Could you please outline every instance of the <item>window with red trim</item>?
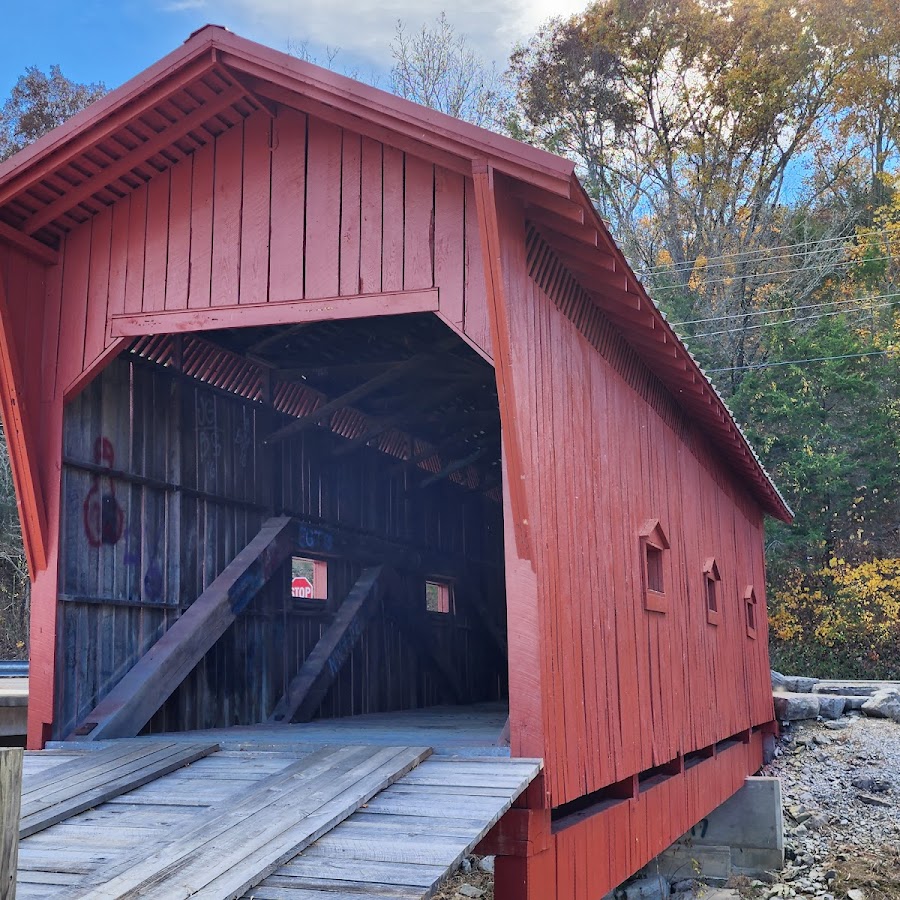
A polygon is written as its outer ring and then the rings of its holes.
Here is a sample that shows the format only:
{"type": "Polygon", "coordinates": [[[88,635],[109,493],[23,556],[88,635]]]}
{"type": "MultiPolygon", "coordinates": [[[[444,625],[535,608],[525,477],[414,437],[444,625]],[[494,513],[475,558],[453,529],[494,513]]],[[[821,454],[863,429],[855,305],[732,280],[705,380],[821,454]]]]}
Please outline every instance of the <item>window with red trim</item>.
{"type": "Polygon", "coordinates": [[[643,601],[645,610],[656,612],[666,612],[668,608],[667,588],[668,572],[668,551],[670,547],[668,539],[658,519],[650,519],[645,522],[639,532],[639,540],[643,601]]]}
{"type": "Polygon", "coordinates": [[[719,585],[721,578],[717,564],[714,558],[709,558],[703,566],[705,599],[707,620],[710,624],[719,625],[721,613],[720,606],[719,585]]]}

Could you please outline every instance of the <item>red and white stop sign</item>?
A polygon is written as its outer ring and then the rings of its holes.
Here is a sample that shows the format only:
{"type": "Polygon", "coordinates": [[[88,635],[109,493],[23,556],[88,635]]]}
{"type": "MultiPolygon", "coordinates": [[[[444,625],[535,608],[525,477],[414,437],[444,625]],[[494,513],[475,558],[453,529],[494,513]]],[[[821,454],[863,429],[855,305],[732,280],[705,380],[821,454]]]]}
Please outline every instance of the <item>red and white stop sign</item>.
{"type": "Polygon", "coordinates": [[[306,599],[312,599],[313,595],[313,584],[307,577],[293,577],[291,584],[291,595],[293,598],[306,599]]]}

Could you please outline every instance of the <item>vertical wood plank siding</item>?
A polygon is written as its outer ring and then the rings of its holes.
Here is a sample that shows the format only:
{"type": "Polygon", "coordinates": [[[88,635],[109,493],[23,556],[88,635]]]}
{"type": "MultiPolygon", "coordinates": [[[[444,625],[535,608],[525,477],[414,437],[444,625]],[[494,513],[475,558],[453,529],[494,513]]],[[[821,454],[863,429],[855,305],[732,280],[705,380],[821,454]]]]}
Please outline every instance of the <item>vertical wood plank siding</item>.
{"type": "MultiPolygon", "coordinates": [[[[523,211],[508,198],[501,205],[513,371],[520,422],[533,423],[521,440],[531,449],[525,461],[542,638],[544,757],[552,806],[557,806],[772,719],[765,629],[755,640],[747,636],[743,595],[747,584],[764,586],[762,514],[658,380],[647,369],[534,230],[527,229],[523,211]],[[648,519],[659,519],[672,547],[666,553],[667,613],[644,609],[639,531],[648,519]],[[707,622],[704,562],[714,557],[720,571],[721,618],[717,626],[707,622]]],[[[534,671],[533,654],[511,641],[511,690],[515,693],[519,669],[534,671]]]]}
{"type": "Polygon", "coordinates": [[[274,119],[258,111],[121,199],[111,211],[92,217],[65,237],[62,248],[65,271],[63,329],[57,378],[62,389],[71,393],[82,386],[82,373],[122,344],[108,337],[108,315],[264,303],[439,287],[442,313],[489,356],[480,252],[471,189],[460,175],[325,122],[285,109],[274,119]]]}
{"type": "MultiPolygon", "coordinates": [[[[500,246],[528,521],[528,558],[520,558],[502,509],[447,483],[411,496],[394,460],[369,448],[324,465],[337,436],[317,428],[265,450],[259,438],[287,420],[246,387],[249,369],[234,364],[231,395],[126,355],[124,342],[110,337],[110,315],[205,309],[438,287],[441,317],[489,358],[493,355],[473,179],[304,113],[280,108],[275,118],[256,110],[161,172],[147,165],[148,180],[62,238],[59,265],[44,267],[0,242],[0,268],[18,348],[46,511],[48,568],[35,579],[32,598],[30,746],[68,731],[249,540],[267,514],[290,511],[473,559],[464,580],[509,610],[511,737],[514,754],[544,757],[549,804],[559,806],[771,721],[761,509],[711,444],[548,248],[501,177],[497,193],[500,246]],[[665,612],[646,609],[641,530],[657,520],[664,534],[665,612]],[[718,624],[707,621],[704,568],[713,559],[720,574],[718,624]],[[756,639],[747,635],[743,597],[751,584],[759,601],[756,639]]],[[[557,895],[586,900],[610,889],[730,794],[761,759],[761,734],[555,835],[552,867],[557,895]]],[[[151,722],[151,729],[196,728],[263,720],[328,623],[328,613],[300,613],[289,597],[286,568],[220,641],[151,722]]],[[[323,716],[436,703],[443,696],[396,626],[376,616],[322,706],[323,716]]],[[[466,701],[502,697],[507,685],[494,651],[461,605],[459,616],[431,621],[440,645],[458,661],[466,701]]],[[[332,562],[328,580],[331,601],[339,601],[359,575],[359,564],[332,562]]],[[[189,363],[196,376],[214,364],[201,353],[189,363]]],[[[346,411],[334,419],[350,432],[360,424],[346,411]]]]}
{"type": "MultiPolygon", "coordinates": [[[[467,703],[498,698],[505,693],[505,664],[466,607],[467,591],[480,591],[503,615],[502,523],[498,504],[449,484],[413,492],[390,456],[368,449],[335,462],[330,452],[342,439],[318,429],[266,448],[260,437],[288,420],[273,410],[175,374],[171,370],[128,357],[117,360],[65,407],[65,411],[56,734],[65,735],[253,537],[271,510],[309,517],[445,554],[450,562],[465,556],[471,561],[455,586],[457,614],[429,616],[435,639],[458,665],[467,703]],[[97,473],[97,465],[115,470],[110,476],[97,473]]],[[[289,563],[222,638],[151,722],[151,730],[175,730],[255,723],[266,718],[364,566],[346,559],[329,562],[329,602],[316,614],[290,598],[289,563]]],[[[391,621],[378,616],[370,625],[321,707],[323,717],[432,705],[444,699],[409,642],[391,621]]],[[[441,572],[405,572],[409,591],[425,605],[424,578],[441,572]]]]}

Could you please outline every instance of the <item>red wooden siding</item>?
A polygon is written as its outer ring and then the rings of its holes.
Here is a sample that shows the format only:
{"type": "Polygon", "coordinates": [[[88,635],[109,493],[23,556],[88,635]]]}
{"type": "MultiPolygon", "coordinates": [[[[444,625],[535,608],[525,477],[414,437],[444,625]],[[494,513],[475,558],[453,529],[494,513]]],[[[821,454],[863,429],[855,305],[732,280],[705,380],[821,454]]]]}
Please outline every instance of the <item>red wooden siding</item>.
{"type": "Polygon", "coordinates": [[[124,197],[113,208],[93,217],[66,235],[62,248],[65,290],[58,382],[67,393],[80,387],[80,375],[121,345],[108,336],[109,315],[294,301],[439,287],[441,313],[489,357],[490,347],[484,301],[484,281],[470,181],[423,160],[322,121],[284,108],[275,120],[260,110],[124,197]]]}
{"type": "MultiPolygon", "coordinates": [[[[743,596],[747,584],[764,585],[762,514],[713,453],[702,433],[685,416],[535,233],[529,236],[526,261],[526,228],[522,211],[508,201],[500,206],[517,421],[530,424],[522,440],[534,570],[536,574],[544,667],[542,705],[546,769],[552,805],[561,804],[772,719],[766,640],[747,637],[743,596]],[[672,547],[666,553],[668,612],[644,609],[639,532],[647,519],[659,519],[672,547]],[[714,556],[720,569],[721,623],[707,623],[704,562],[714,556]]],[[[511,647],[513,734],[526,718],[515,711],[517,669],[534,670],[534,658],[511,647]]]]}

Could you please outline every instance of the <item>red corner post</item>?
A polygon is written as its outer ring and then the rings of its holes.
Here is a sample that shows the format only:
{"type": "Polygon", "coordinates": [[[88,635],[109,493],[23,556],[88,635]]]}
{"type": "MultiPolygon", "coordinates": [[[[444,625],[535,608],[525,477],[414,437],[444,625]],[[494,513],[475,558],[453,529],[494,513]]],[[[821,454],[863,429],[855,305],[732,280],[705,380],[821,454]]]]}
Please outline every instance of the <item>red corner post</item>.
{"type": "Polygon", "coordinates": [[[477,855],[495,855],[495,900],[551,900],[556,897],[556,857],[543,771],[526,790],[475,849],[477,855]]]}

